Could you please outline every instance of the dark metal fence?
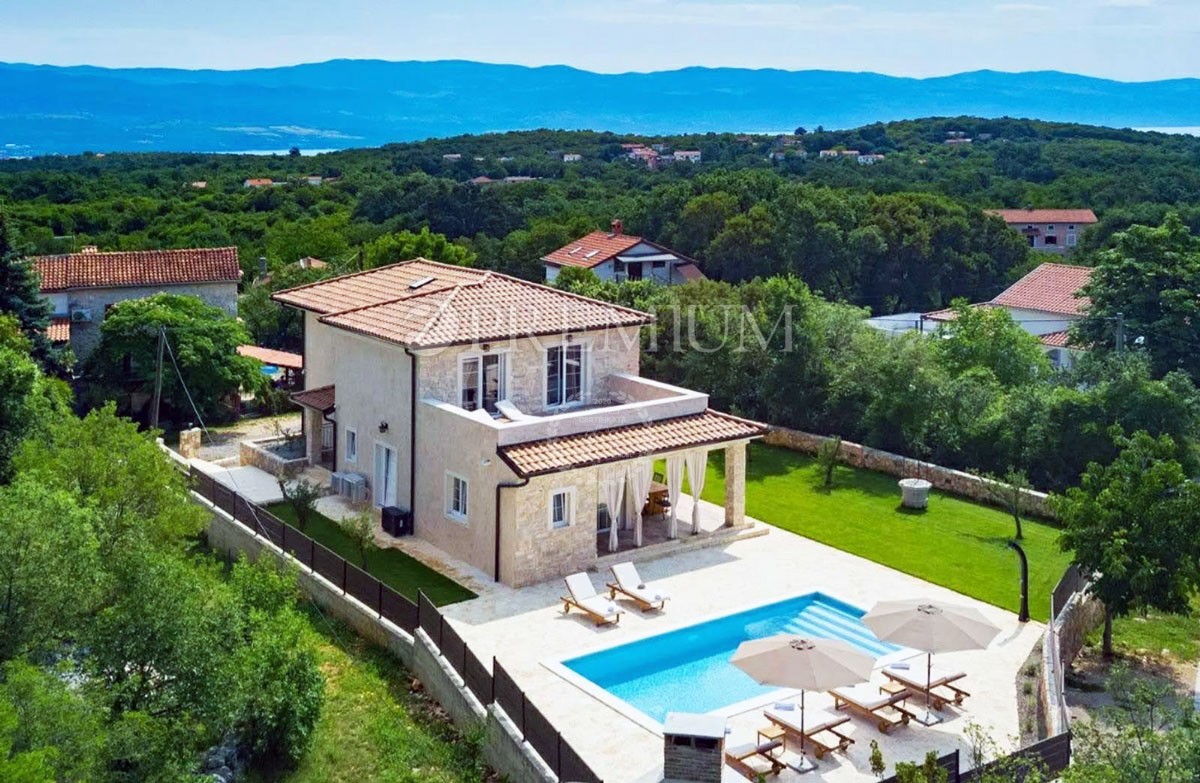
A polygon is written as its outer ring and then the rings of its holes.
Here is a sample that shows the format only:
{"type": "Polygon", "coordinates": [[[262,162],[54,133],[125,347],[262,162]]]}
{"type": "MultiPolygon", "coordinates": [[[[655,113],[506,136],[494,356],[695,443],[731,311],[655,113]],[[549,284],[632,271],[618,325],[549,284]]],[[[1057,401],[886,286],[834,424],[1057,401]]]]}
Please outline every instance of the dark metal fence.
{"type": "MultiPolygon", "coordinates": [[[[977,769],[962,771],[960,752],[956,751],[938,758],[938,765],[947,771],[948,783],[973,783],[988,775],[1002,770],[1010,775],[1004,779],[1020,779],[1036,769],[1052,780],[1070,765],[1071,753],[1071,734],[1066,732],[1031,745],[1018,751],[1007,757],[984,764],[977,769]]],[[[883,783],[896,783],[898,779],[894,776],[884,779],[883,783]]]]}
{"type": "Polygon", "coordinates": [[[343,593],[354,597],[384,619],[411,633],[421,628],[482,705],[496,704],[511,720],[529,744],[564,783],[603,783],[540,710],[535,707],[494,657],[490,668],[481,662],[429,598],[420,592],[414,602],[256,504],[249,501],[193,467],[189,475],[193,490],[236,519],[291,555],[307,568],[320,575],[343,593]]]}

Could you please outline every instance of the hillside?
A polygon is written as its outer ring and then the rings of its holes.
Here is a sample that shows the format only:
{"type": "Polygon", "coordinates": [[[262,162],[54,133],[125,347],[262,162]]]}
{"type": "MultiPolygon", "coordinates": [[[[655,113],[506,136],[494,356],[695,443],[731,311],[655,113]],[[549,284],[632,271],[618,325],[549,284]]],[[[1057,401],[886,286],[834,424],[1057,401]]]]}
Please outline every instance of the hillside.
{"type": "Polygon", "coordinates": [[[1200,126],[1200,79],[1126,83],[1055,72],[1004,73],[983,71],[920,80],[867,73],[696,68],[648,73],[599,74],[562,66],[528,67],[460,61],[404,62],[340,60],[323,63],[238,71],[64,67],[1,64],[0,156],[103,151],[210,151],[367,146],[451,135],[540,128],[601,129],[625,133],[690,133],[712,131],[779,132],[799,125],[846,128],[873,122],[943,115],[1014,116],[1121,127],[1200,126]]]}

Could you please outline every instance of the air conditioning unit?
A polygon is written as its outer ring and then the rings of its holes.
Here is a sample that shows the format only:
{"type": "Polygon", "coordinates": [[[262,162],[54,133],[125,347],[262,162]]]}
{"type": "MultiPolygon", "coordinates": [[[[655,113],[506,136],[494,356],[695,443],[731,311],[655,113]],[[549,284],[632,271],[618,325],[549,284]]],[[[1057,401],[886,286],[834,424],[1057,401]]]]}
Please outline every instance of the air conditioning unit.
{"type": "Polygon", "coordinates": [[[78,308],[70,311],[70,319],[72,323],[91,322],[92,320],[92,310],[89,308],[78,308]]]}
{"type": "Polygon", "coordinates": [[[365,502],[367,499],[367,486],[365,477],[360,474],[354,473],[344,473],[342,483],[342,490],[341,494],[347,497],[353,502],[365,502]]]}
{"type": "Polygon", "coordinates": [[[332,472],[330,476],[330,483],[329,487],[331,492],[336,495],[340,496],[344,494],[344,478],[347,474],[343,472],[332,472]]]}

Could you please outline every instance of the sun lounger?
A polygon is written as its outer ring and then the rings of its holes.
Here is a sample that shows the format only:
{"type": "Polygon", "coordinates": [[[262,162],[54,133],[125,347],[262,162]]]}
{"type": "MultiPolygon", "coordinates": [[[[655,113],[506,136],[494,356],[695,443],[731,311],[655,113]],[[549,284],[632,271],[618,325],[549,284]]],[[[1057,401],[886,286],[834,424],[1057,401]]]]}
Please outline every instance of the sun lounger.
{"type": "Polygon", "coordinates": [[[939,668],[936,664],[928,672],[926,666],[913,664],[910,668],[885,667],[882,672],[889,679],[902,685],[914,693],[925,697],[928,707],[938,711],[949,704],[961,705],[969,693],[953,683],[959,682],[966,677],[965,673],[939,668]]]}
{"type": "Polygon", "coordinates": [[[775,707],[764,712],[764,717],[773,724],[782,729],[791,749],[796,750],[800,749],[802,736],[804,748],[811,747],[816,758],[821,759],[826,755],[838,751],[845,752],[855,740],[836,729],[849,722],[850,718],[844,715],[837,715],[826,710],[809,708],[804,711],[804,727],[802,735],[800,725],[800,711],[796,709],[784,710],[782,704],[775,707]]]}
{"type": "Polygon", "coordinates": [[[751,781],[758,781],[761,775],[777,775],[787,767],[782,761],[771,754],[782,747],[783,743],[778,741],[774,741],[760,745],[748,744],[725,749],[725,763],[741,775],[751,781]]]}
{"type": "Polygon", "coordinates": [[[907,725],[914,715],[901,704],[912,695],[907,689],[894,693],[880,693],[878,686],[867,682],[850,687],[832,689],[830,693],[834,699],[836,709],[850,711],[874,723],[880,732],[886,734],[895,726],[907,725]]]}
{"type": "Polygon", "coordinates": [[[640,577],[634,564],[629,562],[614,565],[611,570],[615,581],[607,584],[611,598],[615,600],[619,592],[634,601],[644,613],[653,609],[662,610],[669,597],[665,590],[652,584],[646,584],[640,577]]]}
{"type": "Polygon", "coordinates": [[[610,599],[598,594],[595,590],[588,576],[584,573],[578,573],[566,577],[565,581],[569,595],[561,598],[563,605],[563,613],[569,612],[571,607],[575,607],[590,616],[597,626],[610,622],[618,622],[623,611],[613,603],[610,599]]]}

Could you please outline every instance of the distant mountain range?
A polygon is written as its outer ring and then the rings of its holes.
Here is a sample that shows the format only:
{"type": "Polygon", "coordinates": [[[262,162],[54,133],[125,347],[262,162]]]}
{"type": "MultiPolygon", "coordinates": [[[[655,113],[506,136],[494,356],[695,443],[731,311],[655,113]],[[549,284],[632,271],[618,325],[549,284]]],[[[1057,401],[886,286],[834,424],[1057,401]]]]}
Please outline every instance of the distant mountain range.
{"type": "Polygon", "coordinates": [[[1056,72],[1003,73],[986,70],[922,80],[869,73],[695,68],[649,73],[599,74],[562,66],[528,67],[460,61],[414,62],[339,60],[323,63],[237,71],[66,67],[0,64],[0,157],[27,154],[131,150],[218,151],[369,146],[439,136],[546,127],[654,134],[714,131],[779,132],[799,126],[845,128],[881,121],[946,115],[1011,116],[1122,127],[1200,126],[1200,79],[1127,83],[1056,72]]]}

